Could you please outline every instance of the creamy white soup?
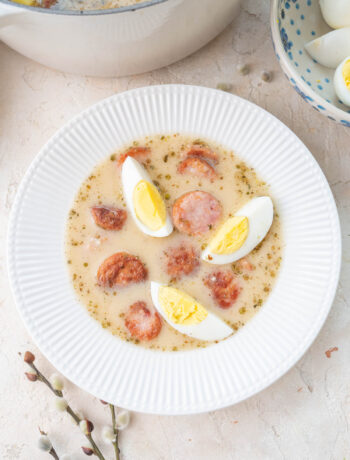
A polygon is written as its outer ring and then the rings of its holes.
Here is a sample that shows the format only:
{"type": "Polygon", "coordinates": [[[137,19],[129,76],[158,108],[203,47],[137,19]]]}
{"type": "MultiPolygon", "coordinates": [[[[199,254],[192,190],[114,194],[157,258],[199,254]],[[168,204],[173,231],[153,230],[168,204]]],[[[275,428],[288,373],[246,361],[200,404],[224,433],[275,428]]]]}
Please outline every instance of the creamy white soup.
{"type": "MultiPolygon", "coordinates": [[[[189,295],[231,328],[233,334],[246,324],[262,307],[274,286],[281,262],[282,242],[279,214],[275,207],[272,225],[264,239],[244,257],[232,263],[214,265],[211,260],[204,261],[201,256],[224,223],[237,211],[256,197],[271,197],[269,186],[236,153],[205,139],[196,139],[179,134],[149,136],[111,154],[93,169],[78,191],[68,217],[66,236],[66,253],[68,270],[76,295],[92,317],[112,334],[123,340],[155,350],[177,351],[204,347],[214,342],[194,338],[175,330],[163,315],[159,315],[152,299],[150,287],[152,281],[173,287],[189,295]],[[174,225],[173,231],[166,237],[149,236],[141,230],[127,206],[121,181],[123,162],[128,155],[137,160],[146,170],[166,205],[166,210],[174,225]]],[[[239,240],[244,223],[243,219],[236,234],[239,240]]]]}

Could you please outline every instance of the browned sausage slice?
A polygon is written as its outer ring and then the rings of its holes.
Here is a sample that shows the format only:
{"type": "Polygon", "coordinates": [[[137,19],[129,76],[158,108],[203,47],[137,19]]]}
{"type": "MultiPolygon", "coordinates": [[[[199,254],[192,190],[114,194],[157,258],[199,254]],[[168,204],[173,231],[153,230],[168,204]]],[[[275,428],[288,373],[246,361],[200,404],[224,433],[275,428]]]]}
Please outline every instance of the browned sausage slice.
{"type": "Polygon", "coordinates": [[[167,272],[172,278],[177,279],[181,278],[184,275],[188,275],[192,273],[199,265],[199,260],[198,255],[193,247],[183,244],[180,245],[180,246],[167,249],[164,253],[166,257],[166,268],[167,272]]]}
{"type": "Polygon", "coordinates": [[[189,157],[199,157],[199,158],[207,160],[210,164],[214,165],[218,163],[219,162],[219,158],[217,153],[212,150],[208,147],[199,144],[195,144],[191,146],[191,148],[187,151],[186,156],[189,157]]]}
{"type": "Polygon", "coordinates": [[[45,8],[49,8],[54,5],[57,1],[58,0],[43,0],[41,4],[41,6],[45,8]]]}
{"type": "Polygon", "coordinates": [[[210,274],[204,279],[204,283],[211,291],[213,297],[216,302],[221,308],[226,309],[232,306],[236,300],[241,291],[241,288],[237,280],[234,276],[232,272],[227,270],[228,271],[217,271],[210,274]]]}
{"type": "Polygon", "coordinates": [[[207,232],[219,222],[222,212],[222,208],[218,200],[209,193],[202,191],[194,191],[184,194],[175,201],[172,212],[173,220],[174,224],[179,231],[191,235],[200,235],[207,232]]]}
{"type": "Polygon", "coordinates": [[[151,340],[158,336],[160,332],[162,327],[162,323],[159,314],[156,312],[152,312],[147,308],[146,303],[142,301],[138,301],[129,307],[129,311],[126,316],[125,321],[125,325],[128,330],[133,337],[140,340],[151,340]]]}
{"type": "Polygon", "coordinates": [[[135,160],[140,161],[144,161],[150,153],[151,152],[150,148],[143,146],[139,146],[137,147],[133,147],[128,150],[124,153],[119,156],[117,164],[120,168],[128,156],[132,156],[135,160]]]}
{"type": "Polygon", "coordinates": [[[193,157],[188,157],[182,160],[178,166],[178,172],[181,174],[186,174],[190,175],[204,178],[208,179],[212,182],[217,178],[217,174],[213,167],[205,160],[201,158],[193,157]]]}
{"type": "Polygon", "coordinates": [[[120,230],[123,226],[127,217],[127,214],[125,210],[111,207],[99,206],[95,206],[91,208],[91,213],[96,225],[106,230],[120,230]]]}
{"type": "Polygon", "coordinates": [[[132,255],[124,252],[119,252],[107,258],[100,266],[98,270],[97,277],[98,284],[101,286],[110,287],[117,286],[122,287],[133,283],[137,283],[143,281],[147,278],[147,269],[138,257],[132,255]]]}

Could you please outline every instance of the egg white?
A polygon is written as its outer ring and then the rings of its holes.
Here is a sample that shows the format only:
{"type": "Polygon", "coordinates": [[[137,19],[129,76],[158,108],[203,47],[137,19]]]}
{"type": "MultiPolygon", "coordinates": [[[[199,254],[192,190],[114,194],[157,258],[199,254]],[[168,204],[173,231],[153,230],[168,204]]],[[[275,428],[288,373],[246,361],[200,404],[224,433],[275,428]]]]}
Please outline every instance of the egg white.
{"type": "Polygon", "coordinates": [[[171,234],[173,230],[173,225],[168,212],[166,212],[166,220],[162,228],[156,231],[152,230],[141,222],[136,215],[133,202],[133,196],[134,190],[138,183],[142,180],[153,183],[148,173],[140,163],[130,156],[129,155],[123,163],[121,175],[124,197],[129,211],[138,228],[144,233],[153,237],[165,237],[171,234]]]}
{"type": "Polygon", "coordinates": [[[346,27],[350,26],[350,0],[320,0],[320,6],[323,17],[326,23],[331,27],[335,29],[346,27]]]}
{"type": "Polygon", "coordinates": [[[159,313],[169,325],[179,332],[190,337],[205,341],[210,341],[221,340],[232,334],[233,330],[222,320],[212,313],[208,311],[208,314],[204,320],[198,324],[186,325],[176,324],[171,321],[166,314],[159,302],[159,288],[166,285],[155,282],[151,282],[151,293],[153,304],[159,313]]]}
{"type": "Polygon", "coordinates": [[[311,57],[324,66],[332,68],[336,68],[346,57],[350,55],[350,27],[338,29],[330,32],[305,44],[305,48],[311,57]]]}
{"type": "Polygon", "coordinates": [[[348,57],[344,59],[345,60],[338,66],[334,75],[334,81],[333,79],[334,87],[335,91],[338,97],[345,105],[350,106],[350,91],[347,87],[342,74],[343,68],[344,65],[346,61],[350,59],[350,55],[348,57]]]}
{"type": "Polygon", "coordinates": [[[249,224],[248,236],[242,246],[236,251],[230,254],[215,254],[211,252],[210,245],[201,253],[201,258],[207,262],[217,265],[232,263],[244,257],[252,251],[265,237],[272,224],[274,214],[272,201],[270,197],[265,196],[263,197],[258,197],[251,200],[234,214],[236,216],[243,216],[248,218],[249,224]]]}

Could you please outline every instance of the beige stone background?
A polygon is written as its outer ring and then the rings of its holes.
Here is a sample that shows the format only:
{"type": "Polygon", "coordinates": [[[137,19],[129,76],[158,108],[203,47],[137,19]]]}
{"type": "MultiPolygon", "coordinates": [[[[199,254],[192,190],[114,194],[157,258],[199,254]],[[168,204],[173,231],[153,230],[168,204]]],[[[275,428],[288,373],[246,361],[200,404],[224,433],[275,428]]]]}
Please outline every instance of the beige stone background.
{"type": "MultiPolygon", "coordinates": [[[[36,353],[38,363],[48,375],[54,370],[34,346],[17,313],[9,287],[6,269],[6,236],[9,214],[19,182],[37,152],[53,133],[74,115],[101,99],[121,91],[147,85],[169,83],[184,83],[214,87],[221,82],[233,83],[233,92],[272,112],[296,133],[313,153],[326,175],[336,199],[342,224],[344,250],[342,275],[336,299],[327,322],[315,342],[299,363],[274,385],[247,401],[230,408],[198,416],[165,417],[133,414],[131,426],[121,434],[122,459],[127,460],[327,460],[350,460],[349,424],[350,420],[350,282],[349,252],[350,222],[349,214],[350,198],[350,129],[336,125],[315,112],[292,89],[280,70],[271,45],[268,22],[269,0],[245,0],[239,19],[206,47],[187,59],[163,69],[138,76],[116,79],[94,79],[59,73],[32,62],[0,44],[0,460],[41,460],[52,458],[37,449],[38,425],[49,432],[59,454],[70,452],[76,460],[87,458],[80,450],[83,437],[65,414],[58,414],[53,407],[51,394],[42,384],[29,382],[23,377],[24,366],[16,353],[30,349],[36,353]],[[237,63],[250,63],[252,70],[248,76],[237,75],[237,63]],[[274,77],[271,83],[261,82],[260,75],[263,70],[273,71],[274,77]],[[340,349],[328,359],[324,352],[333,345],[340,349]]],[[[90,395],[67,383],[67,396],[73,407],[78,408],[94,421],[97,428],[109,422],[109,411],[90,395]]],[[[104,450],[107,459],[113,459],[112,452],[107,446],[104,450]]]]}

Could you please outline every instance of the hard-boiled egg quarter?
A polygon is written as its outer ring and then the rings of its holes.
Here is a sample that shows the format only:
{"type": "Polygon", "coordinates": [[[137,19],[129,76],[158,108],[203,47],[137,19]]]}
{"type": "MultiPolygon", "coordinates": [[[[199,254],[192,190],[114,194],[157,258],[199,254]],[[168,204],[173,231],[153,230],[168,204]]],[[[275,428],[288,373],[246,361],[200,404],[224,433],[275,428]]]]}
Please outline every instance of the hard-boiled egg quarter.
{"type": "Polygon", "coordinates": [[[319,63],[327,67],[336,68],[346,57],[350,55],[350,26],[332,31],[306,44],[305,43],[305,48],[312,58],[316,60],[319,63]]]}
{"type": "Polygon", "coordinates": [[[209,311],[192,297],[186,293],[173,287],[165,285],[155,282],[151,282],[151,294],[154,305],[157,310],[169,325],[179,332],[193,338],[205,341],[210,341],[221,340],[232,334],[233,330],[223,321],[218,317],[209,311]]]}
{"type": "Polygon", "coordinates": [[[167,212],[165,203],[160,193],[152,181],[147,171],[140,163],[130,156],[128,156],[123,164],[121,176],[124,196],[128,208],[136,224],[143,233],[155,237],[165,237],[171,234],[173,230],[173,224],[167,212]]]}
{"type": "Polygon", "coordinates": [[[326,23],[331,27],[335,29],[346,27],[350,26],[350,0],[320,0],[320,6],[323,17],[326,23]]]}
{"type": "Polygon", "coordinates": [[[254,198],[251,200],[231,217],[226,220],[209,243],[207,247],[202,253],[201,258],[206,261],[212,264],[228,264],[240,259],[250,253],[265,237],[272,224],[274,211],[272,201],[270,197],[265,196],[254,198]]]}
{"type": "Polygon", "coordinates": [[[336,93],[338,97],[345,105],[350,106],[350,55],[337,67],[334,77],[334,88],[336,93]]]}

